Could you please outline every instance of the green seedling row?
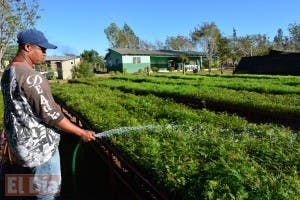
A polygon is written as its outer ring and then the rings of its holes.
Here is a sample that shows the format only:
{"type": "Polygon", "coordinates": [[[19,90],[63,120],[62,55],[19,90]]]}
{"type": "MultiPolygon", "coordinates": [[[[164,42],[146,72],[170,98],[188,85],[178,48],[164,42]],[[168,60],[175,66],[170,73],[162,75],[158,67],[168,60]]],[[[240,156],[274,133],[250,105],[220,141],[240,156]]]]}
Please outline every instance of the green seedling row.
{"type": "Polygon", "coordinates": [[[113,84],[113,81],[124,84],[124,81],[110,80],[92,81],[90,84],[53,84],[52,89],[56,98],[70,109],[79,115],[98,132],[124,127],[151,125],[159,127],[152,129],[131,130],[121,134],[108,136],[113,146],[125,155],[128,160],[133,163],[147,176],[154,180],[158,187],[162,187],[169,191],[170,199],[295,199],[299,199],[300,193],[300,182],[299,178],[300,164],[300,143],[299,133],[284,127],[280,127],[273,124],[252,124],[241,118],[224,113],[218,114],[205,110],[195,110],[169,100],[150,95],[136,96],[138,95],[123,92],[114,87],[108,88],[108,83],[113,84]],[[101,82],[107,82],[103,86],[101,82]]]}
{"type": "MultiPolygon", "coordinates": [[[[222,88],[205,84],[196,86],[192,84],[164,84],[164,82],[139,82],[128,80],[112,78],[106,78],[104,79],[99,78],[95,79],[77,80],[70,81],[73,83],[83,83],[96,86],[103,86],[115,89],[113,88],[136,94],[152,94],[160,97],[176,99],[189,104],[197,105],[200,107],[218,107],[224,110],[232,110],[246,113],[248,112],[269,117],[274,117],[281,118],[285,120],[297,120],[300,116],[300,99],[298,94],[281,94],[261,93],[244,90],[236,90],[225,88],[227,87],[222,88]]],[[[160,79],[159,77],[155,77],[156,79],[160,79]]]]}
{"type": "Polygon", "coordinates": [[[139,75],[141,76],[133,75],[118,75],[111,78],[117,80],[128,80],[134,82],[149,82],[163,84],[181,85],[206,86],[224,88],[231,89],[239,91],[244,90],[251,92],[263,93],[270,94],[300,94],[300,77],[294,76],[259,76],[255,75],[249,76],[242,75],[230,76],[203,76],[205,75],[198,76],[194,75],[186,76],[179,76],[161,75],[147,76],[139,75]]]}

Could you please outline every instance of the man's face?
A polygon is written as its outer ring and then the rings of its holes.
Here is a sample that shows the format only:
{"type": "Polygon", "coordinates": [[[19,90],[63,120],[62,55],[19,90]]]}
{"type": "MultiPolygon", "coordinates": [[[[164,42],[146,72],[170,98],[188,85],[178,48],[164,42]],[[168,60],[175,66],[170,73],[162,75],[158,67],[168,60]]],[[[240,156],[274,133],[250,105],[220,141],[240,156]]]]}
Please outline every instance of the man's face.
{"type": "Polygon", "coordinates": [[[40,64],[44,62],[46,55],[46,48],[41,47],[37,45],[31,45],[30,52],[29,51],[29,56],[33,64],[40,64]]]}

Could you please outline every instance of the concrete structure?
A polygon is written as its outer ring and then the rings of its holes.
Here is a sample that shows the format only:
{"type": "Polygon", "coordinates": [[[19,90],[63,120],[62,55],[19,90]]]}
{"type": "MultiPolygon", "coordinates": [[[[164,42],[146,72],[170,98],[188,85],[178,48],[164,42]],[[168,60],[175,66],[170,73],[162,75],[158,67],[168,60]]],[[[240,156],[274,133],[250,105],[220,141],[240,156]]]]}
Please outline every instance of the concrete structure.
{"type": "Polygon", "coordinates": [[[72,68],[76,65],[81,61],[80,57],[76,56],[47,56],[45,60],[45,61],[50,67],[52,71],[57,72],[58,79],[71,79],[72,77],[72,68]]]}
{"type": "Polygon", "coordinates": [[[104,59],[106,62],[107,71],[117,71],[121,72],[125,71],[130,73],[134,72],[138,72],[139,70],[143,70],[150,65],[151,68],[156,67],[161,71],[165,71],[172,67],[176,69],[182,69],[181,68],[176,61],[177,58],[182,55],[183,55],[189,58],[189,64],[185,66],[190,70],[199,69],[203,67],[203,62],[206,58],[204,54],[199,52],[193,51],[185,51],[163,50],[145,50],[133,49],[115,48],[111,48],[107,54],[106,54],[104,59]]]}

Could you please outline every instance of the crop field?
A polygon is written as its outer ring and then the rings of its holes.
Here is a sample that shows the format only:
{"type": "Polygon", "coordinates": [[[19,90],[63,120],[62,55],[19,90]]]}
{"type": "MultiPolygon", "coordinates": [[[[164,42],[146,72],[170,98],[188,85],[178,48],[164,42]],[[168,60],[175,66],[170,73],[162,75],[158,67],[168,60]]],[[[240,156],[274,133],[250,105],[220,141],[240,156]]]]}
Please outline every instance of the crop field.
{"type": "Polygon", "coordinates": [[[55,98],[69,109],[76,113],[97,132],[101,132],[124,127],[145,127],[107,136],[114,147],[121,152],[144,173],[153,179],[158,186],[168,191],[170,199],[300,199],[300,136],[299,131],[300,103],[300,77],[289,76],[219,75],[212,76],[198,75],[155,75],[151,76],[137,75],[115,75],[110,77],[71,80],[67,83],[55,83],[51,85],[55,98]],[[240,116],[245,113],[259,119],[269,119],[269,123],[253,123],[240,116]],[[292,128],[285,124],[294,124],[292,128]]]}

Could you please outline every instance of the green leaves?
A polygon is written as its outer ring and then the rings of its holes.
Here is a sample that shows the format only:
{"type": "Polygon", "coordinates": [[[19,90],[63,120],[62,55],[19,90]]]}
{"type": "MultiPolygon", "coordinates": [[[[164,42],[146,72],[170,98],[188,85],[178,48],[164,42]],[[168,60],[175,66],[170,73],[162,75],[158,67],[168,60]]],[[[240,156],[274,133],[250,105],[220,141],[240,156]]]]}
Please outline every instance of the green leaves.
{"type": "Polygon", "coordinates": [[[94,76],[93,67],[90,63],[86,61],[83,61],[81,62],[77,65],[72,68],[72,77],[75,78],[89,78],[94,76]]]}
{"type": "MultiPolygon", "coordinates": [[[[136,130],[128,130],[122,134],[112,135],[109,138],[116,149],[124,154],[129,161],[135,163],[142,172],[152,177],[159,187],[163,187],[170,192],[171,198],[184,199],[297,199],[300,195],[300,183],[299,179],[300,161],[300,149],[299,132],[292,131],[285,127],[280,127],[273,124],[252,124],[241,118],[224,113],[217,114],[209,111],[192,109],[168,99],[168,100],[150,94],[154,89],[163,91],[169,95],[177,94],[180,98],[179,86],[176,91],[171,91],[173,83],[168,83],[158,77],[148,80],[153,82],[157,81],[160,85],[138,81],[141,87],[137,87],[137,83],[133,81],[124,81],[117,78],[113,80],[109,79],[99,79],[71,80],[72,84],[53,84],[52,89],[56,98],[65,103],[69,108],[78,113],[98,132],[127,126],[158,125],[159,128],[147,128],[136,130]],[[143,87],[144,95],[136,95],[134,92],[143,87]],[[115,88],[120,88],[127,93],[120,91],[115,88]]],[[[179,79],[177,83],[183,83],[184,88],[194,88],[188,85],[189,79],[179,79]]]]}

